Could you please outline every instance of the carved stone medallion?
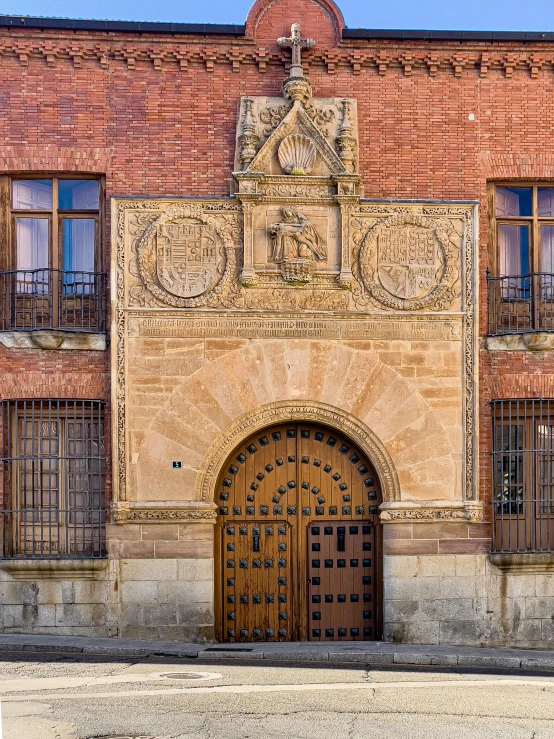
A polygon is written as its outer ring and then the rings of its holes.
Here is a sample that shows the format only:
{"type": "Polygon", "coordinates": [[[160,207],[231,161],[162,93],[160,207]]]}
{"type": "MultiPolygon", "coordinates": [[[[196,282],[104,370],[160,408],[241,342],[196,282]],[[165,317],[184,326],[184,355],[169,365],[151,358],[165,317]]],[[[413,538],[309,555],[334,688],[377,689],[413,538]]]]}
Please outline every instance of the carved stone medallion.
{"type": "Polygon", "coordinates": [[[171,222],[159,223],[157,230],[157,274],[162,285],[170,292],[181,297],[195,297],[214,288],[219,277],[217,267],[217,237],[213,228],[202,222],[189,218],[179,218],[171,222]]]}
{"type": "Polygon", "coordinates": [[[376,301],[387,307],[400,310],[443,309],[451,304],[455,296],[454,285],[458,277],[457,261],[458,251],[443,224],[415,214],[398,214],[383,220],[369,229],[363,241],[359,256],[360,273],[364,286],[376,301]]]}
{"type": "Polygon", "coordinates": [[[199,204],[186,203],[168,206],[148,227],[140,239],[137,249],[139,271],[145,285],[159,300],[176,307],[192,307],[205,305],[218,294],[235,273],[235,245],[230,236],[228,230],[219,223],[217,216],[207,215],[199,204]]]}

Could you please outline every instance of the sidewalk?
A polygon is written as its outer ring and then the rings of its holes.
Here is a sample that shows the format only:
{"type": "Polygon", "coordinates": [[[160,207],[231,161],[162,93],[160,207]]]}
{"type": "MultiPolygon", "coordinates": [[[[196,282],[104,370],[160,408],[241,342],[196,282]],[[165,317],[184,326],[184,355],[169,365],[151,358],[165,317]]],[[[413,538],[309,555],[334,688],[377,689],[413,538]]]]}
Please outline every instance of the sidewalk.
{"type": "Polygon", "coordinates": [[[26,652],[79,654],[115,657],[136,656],[140,657],[157,656],[198,658],[204,661],[215,661],[224,659],[265,660],[292,662],[362,663],[373,665],[429,665],[531,670],[554,671],[554,651],[524,650],[515,649],[395,644],[379,642],[246,643],[221,645],[204,645],[167,641],[143,641],[127,639],[119,639],[8,634],[0,634],[0,652],[26,652]]]}

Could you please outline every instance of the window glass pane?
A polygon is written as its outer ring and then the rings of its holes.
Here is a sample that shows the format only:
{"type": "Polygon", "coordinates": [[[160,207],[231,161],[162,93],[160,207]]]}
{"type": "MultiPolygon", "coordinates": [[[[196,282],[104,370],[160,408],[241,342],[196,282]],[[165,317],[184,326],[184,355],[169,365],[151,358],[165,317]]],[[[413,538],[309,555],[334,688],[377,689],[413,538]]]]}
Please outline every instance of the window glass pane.
{"type": "Polygon", "coordinates": [[[31,209],[52,210],[52,180],[12,180],[12,207],[15,209],[31,209]]]}
{"type": "Polygon", "coordinates": [[[48,268],[49,223],[48,218],[16,218],[17,270],[29,270],[44,269],[48,268]]]}
{"type": "Polygon", "coordinates": [[[524,216],[532,216],[532,188],[513,188],[495,187],[495,211],[497,217],[524,216]]]}
{"type": "Polygon", "coordinates": [[[540,230],[540,271],[550,273],[554,272],[554,226],[549,226],[541,225],[540,230]]]}
{"type": "Polygon", "coordinates": [[[521,512],[523,503],[523,456],[520,452],[523,446],[523,427],[519,425],[497,424],[495,428],[495,455],[496,459],[495,480],[495,491],[494,495],[496,503],[497,511],[506,514],[521,512]]]}
{"type": "Polygon", "coordinates": [[[98,181],[94,180],[58,180],[58,208],[61,210],[98,210],[99,205],[98,186],[98,181]]]}
{"type": "Polygon", "coordinates": [[[62,235],[63,267],[64,271],[94,272],[94,253],[95,219],[90,219],[64,218],[62,222],[62,235]]]}
{"type": "Polygon", "coordinates": [[[538,215],[544,217],[554,217],[554,188],[538,188],[538,215]]]}
{"type": "Polygon", "coordinates": [[[508,278],[502,281],[503,297],[520,298],[525,299],[530,296],[530,278],[520,276],[529,274],[529,230],[527,226],[515,226],[500,224],[498,228],[499,258],[499,275],[508,278]]]}
{"type": "Polygon", "coordinates": [[[554,426],[543,424],[537,425],[537,437],[539,453],[539,497],[541,508],[543,513],[554,513],[554,426]]]}

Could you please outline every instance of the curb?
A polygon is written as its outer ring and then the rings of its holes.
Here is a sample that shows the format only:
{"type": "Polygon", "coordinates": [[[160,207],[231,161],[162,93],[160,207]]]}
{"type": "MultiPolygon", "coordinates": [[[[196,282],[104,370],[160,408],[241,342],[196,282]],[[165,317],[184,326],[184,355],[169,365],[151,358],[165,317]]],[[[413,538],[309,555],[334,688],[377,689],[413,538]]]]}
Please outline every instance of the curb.
{"type": "Polygon", "coordinates": [[[378,651],[334,651],[301,648],[295,651],[259,650],[248,651],[218,649],[212,653],[209,647],[194,648],[190,644],[186,647],[157,645],[129,646],[111,643],[107,645],[89,644],[55,644],[0,642],[0,653],[34,653],[116,657],[166,657],[200,659],[207,661],[234,660],[256,661],[263,660],[288,663],[313,662],[336,664],[353,664],[415,666],[433,666],[491,669],[554,672],[554,654],[542,652],[533,657],[527,652],[521,656],[514,655],[512,649],[510,654],[486,654],[469,654],[461,651],[457,653],[450,647],[448,652],[424,649],[409,651],[390,649],[378,651]]]}

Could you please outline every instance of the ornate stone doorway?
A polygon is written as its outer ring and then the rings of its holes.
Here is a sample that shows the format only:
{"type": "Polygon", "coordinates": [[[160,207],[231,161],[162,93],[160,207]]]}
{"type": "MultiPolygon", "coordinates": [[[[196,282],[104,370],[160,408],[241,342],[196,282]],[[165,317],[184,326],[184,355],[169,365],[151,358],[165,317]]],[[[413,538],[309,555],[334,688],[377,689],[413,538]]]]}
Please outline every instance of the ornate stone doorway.
{"type": "Polygon", "coordinates": [[[381,496],[380,482],[371,463],[358,447],[334,429],[313,423],[289,422],[261,430],[247,439],[230,455],[221,472],[216,493],[219,511],[216,539],[216,553],[218,576],[216,587],[216,634],[219,641],[370,640],[381,638],[381,541],[378,512],[381,496]]]}

